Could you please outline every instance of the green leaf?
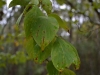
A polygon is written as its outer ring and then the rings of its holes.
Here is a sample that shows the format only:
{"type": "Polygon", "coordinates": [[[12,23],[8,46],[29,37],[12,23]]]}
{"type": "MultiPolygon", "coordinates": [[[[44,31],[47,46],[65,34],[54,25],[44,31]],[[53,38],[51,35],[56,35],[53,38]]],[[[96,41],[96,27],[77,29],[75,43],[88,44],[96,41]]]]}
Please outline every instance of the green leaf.
{"type": "Polygon", "coordinates": [[[6,63],[0,63],[0,68],[3,68],[1,67],[6,68],[6,63]]]}
{"type": "Polygon", "coordinates": [[[22,51],[17,51],[16,56],[16,60],[20,63],[25,63],[26,61],[26,56],[24,52],[22,51]]]}
{"type": "Polygon", "coordinates": [[[70,43],[66,41],[70,46],[68,47],[74,51],[77,57],[76,62],[74,62],[75,68],[75,69],[79,69],[80,65],[80,59],[77,51],[75,47],[70,43]]]}
{"type": "Polygon", "coordinates": [[[41,49],[35,42],[32,38],[31,36],[30,38],[29,38],[25,41],[25,45],[26,51],[27,52],[30,59],[34,59],[36,62],[41,63],[50,56],[51,52],[51,48],[52,44],[50,44],[46,47],[44,51],[41,50],[41,49]]]}
{"type": "Polygon", "coordinates": [[[1,0],[0,1],[0,9],[4,4],[5,6],[6,2],[1,0]]]}
{"type": "Polygon", "coordinates": [[[31,0],[31,1],[34,5],[38,5],[39,3],[39,1],[37,0],[31,0]]]}
{"type": "Polygon", "coordinates": [[[59,75],[59,71],[55,68],[52,62],[49,62],[47,65],[47,70],[49,74],[50,75],[59,75]]]}
{"type": "Polygon", "coordinates": [[[60,5],[64,4],[66,1],[67,0],[56,0],[60,5]]]}
{"type": "Polygon", "coordinates": [[[51,52],[51,48],[52,44],[50,44],[46,47],[44,51],[42,51],[40,47],[36,44],[34,49],[33,50],[33,56],[35,61],[39,63],[41,63],[50,56],[51,52]]]}
{"type": "Polygon", "coordinates": [[[11,55],[10,58],[9,63],[16,64],[18,64],[18,60],[15,59],[17,58],[15,54],[13,55],[11,55]]]}
{"type": "Polygon", "coordinates": [[[20,25],[19,24],[23,15],[23,13],[22,13],[17,20],[16,25],[20,25]]]}
{"type": "Polygon", "coordinates": [[[41,48],[43,51],[44,49],[54,38],[59,28],[59,25],[56,19],[52,17],[41,16],[36,19],[36,23],[34,24],[35,23],[31,23],[33,24],[32,29],[32,33],[33,37],[36,42],[41,48]]]}
{"type": "Polygon", "coordinates": [[[18,5],[25,6],[31,1],[29,0],[22,0],[24,1],[18,0],[12,0],[10,4],[9,3],[9,7],[15,6],[18,5]]]}
{"type": "Polygon", "coordinates": [[[100,7],[100,3],[94,2],[93,1],[93,6],[94,8],[99,9],[100,7]]]}
{"type": "Polygon", "coordinates": [[[80,62],[80,60],[77,53],[76,49],[73,47],[75,46],[73,46],[67,42],[66,42],[60,38],[57,38],[57,39],[53,45],[53,47],[51,53],[51,58],[54,65],[56,69],[60,70],[58,71],[62,71],[66,68],[65,67],[69,68],[73,63],[76,67],[77,68],[79,68],[80,62]]]}
{"type": "Polygon", "coordinates": [[[51,16],[55,18],[58,22],[60,27],[66,30],[67,31],[69,31],[69,29],[65,22],[56,14],[52,13],[54,14],[50,14],[47,16],[51,16]]]}
{"type": "Polygon", "coordinates": [[[31,29],[34,24],[35,24],[37,16],[38,17],[39,16],[43,16],[44,15],[40,9],[36,6],[34,6],[30,11],[25,14],[24,22],[24,26],[26,37],[32,36],[31,35],[31,29]]]}
{"type": "Polygon", "coordinates": [[[52,8],[52,4],[50,0],[41,0],[42,2],[42,7],[47,13],[51,13],[52,8]]]}
{"type": "Polygon", "coordinates": [[[69,69],[65,69],[61,72],[60,72],[56,69],[51,61],[47,64],[47,70],[49,74],[50,75],[76,75],[73,71],[69,69]]]}
{"type": "Polygon", "coordinates": [[[68,69],[65,69],[62,73],[61,71],[61,75],[76,75],[74,72],[68,69]]]}
{"type": "Polygon", "coordinates": [[[30,59],[33,59],[34,57],[34,48],[36,43],[35,42],[31,36],[30,38],[26,39],[25,44],[26,51],[30,59]]]}

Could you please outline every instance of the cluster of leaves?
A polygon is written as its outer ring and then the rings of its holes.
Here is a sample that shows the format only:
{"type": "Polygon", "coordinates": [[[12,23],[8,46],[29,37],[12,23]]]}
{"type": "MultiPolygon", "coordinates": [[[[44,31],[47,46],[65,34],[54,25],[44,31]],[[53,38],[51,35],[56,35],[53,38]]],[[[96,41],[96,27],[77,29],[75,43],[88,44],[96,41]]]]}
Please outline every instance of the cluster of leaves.
{"type": "Polygon", "coordinates": [[[7,64],[5,63],[12,64],[20,64],[25,63],[28,59],[28,58],[23,51],[18,51],[17,53],[12,55],[13,54],[7,53],[5,53],[1,52],[0,55],[1,59],[0,60],[0,67],[6,67],[7,64]]]}
{"type": "Polygon", "coordinates": [[[34,61],[39,63],[43,63],[47,58],[49,62],[48,61],[47,68],[49,75],[67,75],[71,73],[72,75],[76,75],[70,70],[66,68],[68,68],[73,64],[74,64],[76,69],[78,69],[80,64],[80,60],[78,56],[77,50],[75,49],[73,45],[72,45],[68,42],[64,40],[60,37],[57,34],[59,27],[60,27],[68,31],[68,28],[63,20],[57,15],[53,13],[52,12],[52,4],[50,0],[23,0],[23,4],[20,0],[12,0],[12,1],[9,6],[11,7],[17,5],[25,6],[25,8],[23,12],[18,19],[16,24],[19,24],[20,21],[22,16],[24,16],[24,26],[26,37],[25,45],[27,50],[27,52],[30,58],[34,59],[34,61]],[[51,59],[48,59],[49,57],[50,55],[51,57],[51,59]]]}
{"type": "Polygon", "coordinates": [[[12,27],[15,31],[15,32],[13,35],[12,33],[4,34],[0,35],[0,69],[2,67],[3,68],[7,68],[7,65],[10,64],[17,64],[15,65],[26,63],[26,61],[30,60],[28,56],[26,54],[22,47],[23,46],[22,39],[24,39],[24,34],[23,36],[19,35],[16,34],[19,32],[19,31],[17,26],[12,26],[12,27]],[[21,39],[16,39],[19,38],[21,39]],[[12,49],[13,51],[10,50],[12,49]],[[11,49],[9,49],[10,47],[11,49]]]}

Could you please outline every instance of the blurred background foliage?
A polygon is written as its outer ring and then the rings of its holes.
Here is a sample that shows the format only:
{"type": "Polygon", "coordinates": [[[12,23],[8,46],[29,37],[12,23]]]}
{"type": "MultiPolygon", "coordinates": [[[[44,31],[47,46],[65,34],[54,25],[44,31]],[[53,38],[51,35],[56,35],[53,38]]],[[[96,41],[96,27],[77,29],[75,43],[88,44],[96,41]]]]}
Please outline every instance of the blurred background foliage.
{"type": "MultiPolygon", "coordinates": [[[[67,32],[62,29],[59,30],[58,34],[62,36],[65,39],[69,41],[77,48],[81,61],[80,69],[76,71],[76,74],[79,75],[100,75],[100,0],[52,0],[52,4],[53,8],[52,11],[57,14],[64,20],[66,21],[66,25],[69,27],[70,31],[68,32],[67,32]]],[[[14,7],[8,9],[7,5],[6,0],[0,0],[0,75],[46,75],[47,73],[46,67],[44,62],[41,66],[41,64],[36,64],[38,63],[33,62],[33,60],[27,56],[24,46],[25,44],[25,38],[23,26],[23,18],[19,26],[15,25],[17,19],[22,12],[24,8],[25,7],[18,6],[18,5],[14,7]]]]}

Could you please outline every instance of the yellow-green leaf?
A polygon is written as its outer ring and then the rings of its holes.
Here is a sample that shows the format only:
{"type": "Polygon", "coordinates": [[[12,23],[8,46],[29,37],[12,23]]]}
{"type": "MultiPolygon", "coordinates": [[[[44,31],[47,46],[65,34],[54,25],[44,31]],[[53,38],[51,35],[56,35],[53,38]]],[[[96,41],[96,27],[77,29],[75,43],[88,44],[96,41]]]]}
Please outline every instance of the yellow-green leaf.
{"type": "Polygon", "coordinates": [[[4,4],[5,6],[6,2],[2,0],[0,0],[0,9],[4,4]]]}

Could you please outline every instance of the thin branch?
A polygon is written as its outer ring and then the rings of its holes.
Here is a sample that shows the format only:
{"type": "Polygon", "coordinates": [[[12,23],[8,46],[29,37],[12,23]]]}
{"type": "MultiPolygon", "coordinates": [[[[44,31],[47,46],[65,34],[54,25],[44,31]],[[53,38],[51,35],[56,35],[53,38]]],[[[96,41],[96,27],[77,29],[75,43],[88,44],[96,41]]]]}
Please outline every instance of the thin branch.
{"type": "MultiPolygon", "coordinates": [[[[100,13],[99,13],[97,8],[94,8],[94,10],[97,14],[100,20],[100,13]]],[[[94,6],[93,1],[94,0],[88,0],[91,4],[91,6],[94,6]]]]}
{"type": "MultiPolygon", "coordinates": [[[[100,26],[100,23],[95,22],[88,16],[83,13],[82,13],[78,11],[77,14],[81,14],[86,17],[88,17],[89,21],[93,24],[100,26]]],[[[71,7],[72,8],[76,10],[75,6],[70,2],[68,1],[66,1],[66,4],[70,5],[71,7]]],[[[98,14],[99,19],[100,18],[100,14],[95,7],[94,11],[98,14]]],[[[93,5],[93,0],[88,0],[91,4],[92,7],[93,5]]]]}

